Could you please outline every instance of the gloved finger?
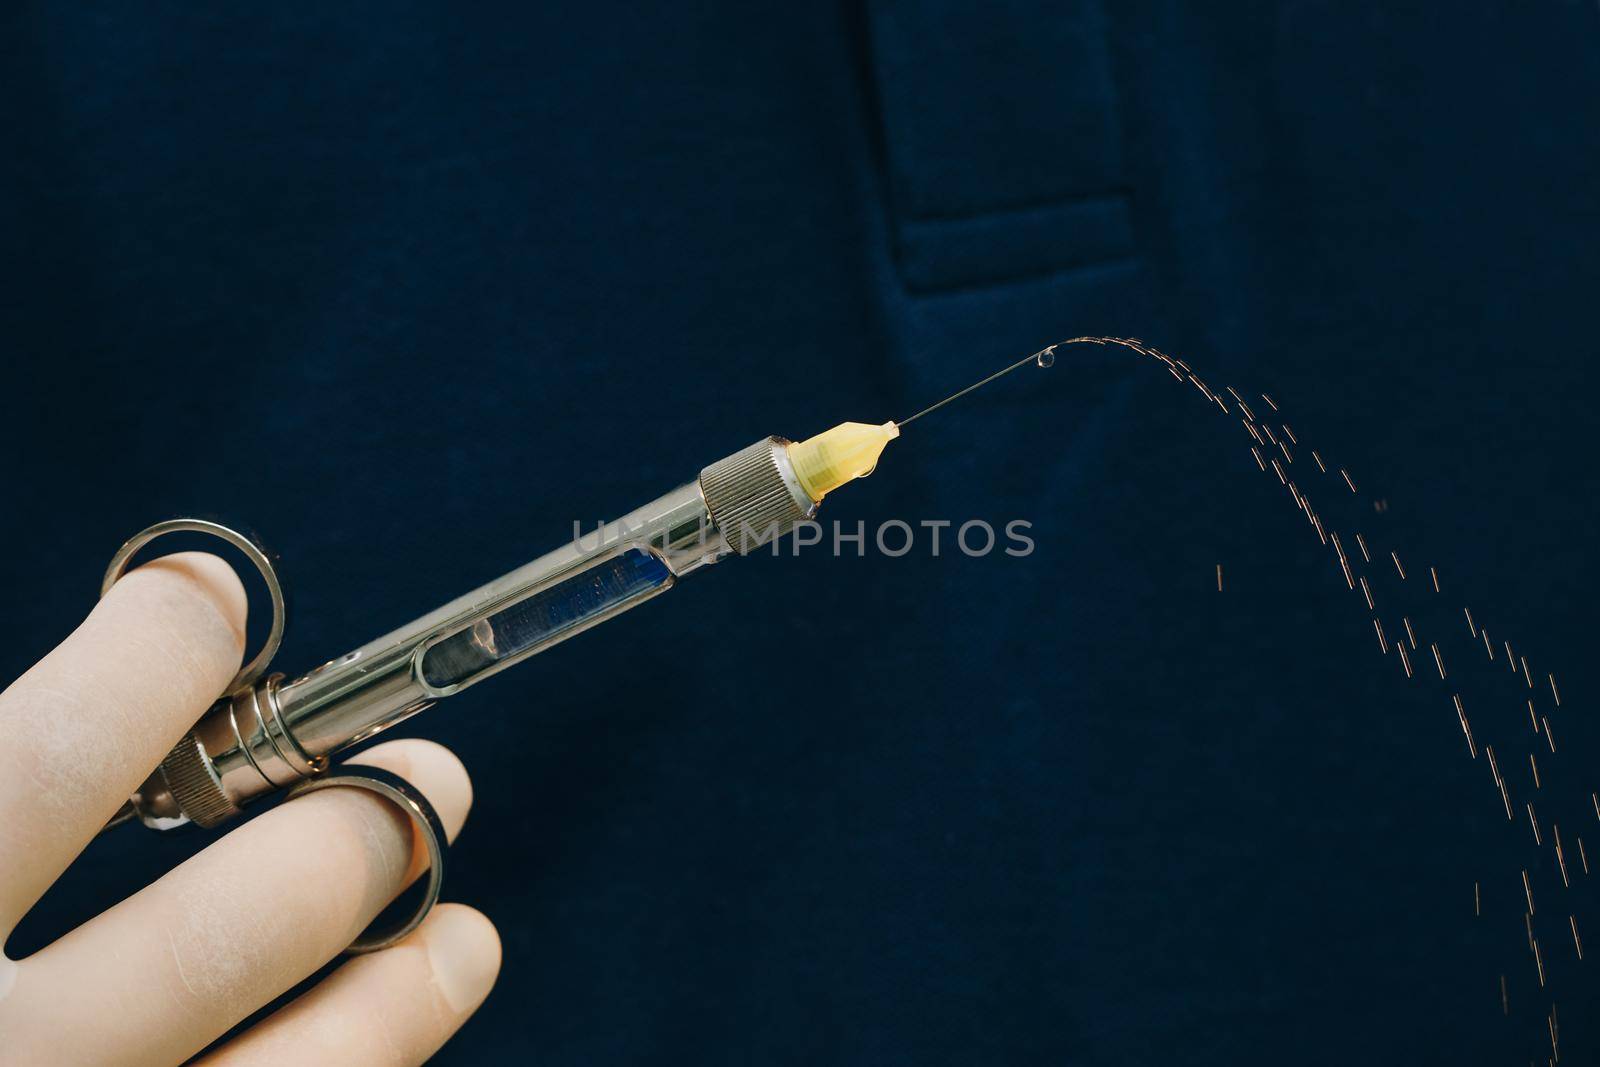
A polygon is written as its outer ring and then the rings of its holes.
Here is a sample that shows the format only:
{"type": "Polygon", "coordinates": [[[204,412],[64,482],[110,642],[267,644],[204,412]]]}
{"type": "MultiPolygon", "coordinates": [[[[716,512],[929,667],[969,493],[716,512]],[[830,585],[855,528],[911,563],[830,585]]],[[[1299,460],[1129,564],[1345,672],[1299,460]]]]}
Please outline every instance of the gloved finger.
{"type": "Polygon", "coordinates": [[[184,733],[219,696],[240,665],[247,601],[235,572],[219,558],[198,552],[161,557],[124,575],[74,633],[0,695],[0,942],[184,733]]]}
{"type": "Polygon", "coordinates": [[[436,1052],[486,998],[500,969],[500,939],[487,917],[462,905],[440,905],[416,931],[394,947],[347,963],[302,996],[198,1061],[208,1067],[279,1067],[287,1063],[347,1067],[422,1064],[436,1052]]]}
{"type": "MultiPolygon", "coordinates": [[[[241,826],[152,885],[20,963],[5,1012],[28,1020],[28,1034],[48,1036],[53,1062],[177,1063],[194,1054],[249,1014],[320,967],[350,943],[419,869],[412,825],[396,805],[367,790],[331,787],[294,799],[241,826]]],[[[405,777],[429,798],[452,839],[470,807],[471,786],[463,766],[448,750],[430,742],[410,739],[377,746],[359,759],[405,777]]]]}

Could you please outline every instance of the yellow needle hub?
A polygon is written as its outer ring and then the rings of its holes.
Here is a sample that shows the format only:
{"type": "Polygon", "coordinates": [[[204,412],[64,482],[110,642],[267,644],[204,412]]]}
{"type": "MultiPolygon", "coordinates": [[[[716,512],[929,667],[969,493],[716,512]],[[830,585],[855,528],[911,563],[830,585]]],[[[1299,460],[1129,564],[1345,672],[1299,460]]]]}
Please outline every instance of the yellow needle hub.
{"type": "Polygon", "coordinates": [[[796,476],[803,488],[813,501],[820,502],[827,493],[850,481],[871,474],[888,442],[899,436],[899,428],[893,421],[879,425],[845,422],[806,440],[788,445],[788,454],[796,476]]]}
{"type": "Polygon", "coordinates": [[[842,423],[804,441],[787,445],[788,455],[796,477],[813,502],[819,502],[831,491],[850,481],[871,474],[888,442],[899,437],[903,426],[935,411],[1026,364],[1048,367],[1054,363],[1056,348],[1081,342],[1105,343],[1105,339],[1084,337],[1052,345],[1018,361],[903,420],[875,425],[851,422],[842,423]]]}

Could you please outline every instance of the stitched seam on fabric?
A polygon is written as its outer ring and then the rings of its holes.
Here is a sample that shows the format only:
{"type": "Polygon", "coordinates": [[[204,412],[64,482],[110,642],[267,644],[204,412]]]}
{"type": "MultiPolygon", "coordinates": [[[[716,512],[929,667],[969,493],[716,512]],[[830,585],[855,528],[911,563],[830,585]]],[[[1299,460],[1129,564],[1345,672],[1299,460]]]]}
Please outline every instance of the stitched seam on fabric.
{"type": "Polygon", "coordinates": [[[1144,262],[1139,255],[1131,253],[1126,255],[1103,260],[1080,263],[996,279],[986,279],[976,282],[965,282],[949,286],[917,287],[907,285],[904,292],[915,298],[941,298],[998,289],[1041,281],[1061,276],[1098,271],[1107,271],[1140,266],[1144,262]]]}
{"type": "Polygon", "coordinates": [[[1100,192],[1050,198],[1045,200],[1007,204],[986,208],[954,212],[941,212],[911,216],[902,221],[902,225],[909,225],[958,223],[1002,216],[1041,213],[1088,204],[1121,201],[1127,201],[1131,195],[1131,189],[1122,188],[1100,192]]]}

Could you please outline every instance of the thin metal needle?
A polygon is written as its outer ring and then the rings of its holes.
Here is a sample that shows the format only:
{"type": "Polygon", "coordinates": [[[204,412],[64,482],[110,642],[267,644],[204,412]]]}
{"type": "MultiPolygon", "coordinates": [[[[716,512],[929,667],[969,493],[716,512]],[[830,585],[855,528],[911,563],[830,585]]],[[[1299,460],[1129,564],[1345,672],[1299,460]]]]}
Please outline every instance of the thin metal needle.
{"type": "Polygon", "coordinates": [[[1033,363],[1045,368],[1053,363],[1055,344],[1028,356],[926,408],[907,418],[897,422],[896,426],[902,429],[913,421],[933,412],[1001,377],[1029,363],[1033,363]]]}

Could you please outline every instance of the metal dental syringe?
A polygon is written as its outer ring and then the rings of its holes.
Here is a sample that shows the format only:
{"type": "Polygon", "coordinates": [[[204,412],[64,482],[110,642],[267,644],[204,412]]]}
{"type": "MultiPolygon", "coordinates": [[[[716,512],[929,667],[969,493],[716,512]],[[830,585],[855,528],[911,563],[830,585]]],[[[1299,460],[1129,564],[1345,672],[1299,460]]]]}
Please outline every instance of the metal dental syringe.
{"type": "Polygon", "coordinates": [[[904,420],[877,425],[847,422],[799,443],[770,436],[705,468],[696,479],[595,532],[575,540],[375,641],[294,679],[263,673],[282,639],[284,599],[275,571],[260,546],[232,529],[202,520],[182,519],[155,525],[126,542],[114,557],[102,583],[102,595],[117,581],[135,554],[158,536],[179,531],[203,532],[228,540],[248,556],[265,578],[275,611],[265,646],[239,673],[221,698],[165,757],[107,826],[137,818],[150,828],[221,824],[263,794],[307,784],[325,773],[331,756],[494,674],[670,589],[678,580],[730,554],[745,555],[811,517],[828,491],[871,473],[884,448],[909,423],[1022,366],[1052,364],[1056,344],[1010,365],[904,420]]]}
{"type": "Polygon", "coordinates": [[[251,541],[225,527],[195,519],[155,525],[126,543],[113,559],[102,588],[109,589],[138,551],[156,537],[181,530],[215,534],[240,547],[262,571],[272,595],[275,616],[267,645],[126,803],[112,825],[136,817],[152,828],[167,829],[191,822],[208,827],[223,823],[256,798],[316,777],[332,755],[477,682],[664,592],[680,579],[730,554],[745,555],[811,517],[826,493],[872,470],[882,449],[898,434],[898,425],[846,423],[801,443],[768,437],[703,469],[698,478],[381,638],[292,680],[262,673],[282,637],[282,593],[268,558],[251,541]]]}

